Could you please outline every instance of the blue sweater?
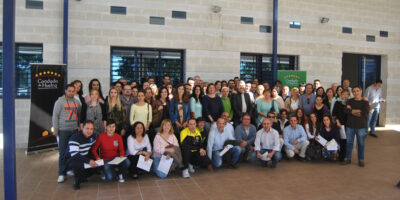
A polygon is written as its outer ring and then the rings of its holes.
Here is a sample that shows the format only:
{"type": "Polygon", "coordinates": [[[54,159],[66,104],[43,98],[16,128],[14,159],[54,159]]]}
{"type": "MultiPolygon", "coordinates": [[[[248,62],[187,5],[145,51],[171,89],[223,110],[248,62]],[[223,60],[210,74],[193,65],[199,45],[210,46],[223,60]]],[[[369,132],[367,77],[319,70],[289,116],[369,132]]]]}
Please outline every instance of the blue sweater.
{"type": "MultiPolygon", "coordinates": [[[[174,101],[176,100],[173,98],[170,103],[169,109],[169,113],[170,119],[173,124],[177,121],[179,122],[180,120],[178,108],[178,103],[174,101]]],[[[179,123],[183,123],[190,119],[191,115],[190,104],[185,102],[182,102],[183,110],[183,121],[179,123]]]]}
{"type": "Polygon", "coordinates": [[[71,137],[68,143],[68,152],[70,157],[73,158],[83,161],[85,163],[89,163],[91,159],[90,149],[95,142],[96,140],[92,137],[86,138],[82,131],[81,131],[74,133],[71,137]]]}

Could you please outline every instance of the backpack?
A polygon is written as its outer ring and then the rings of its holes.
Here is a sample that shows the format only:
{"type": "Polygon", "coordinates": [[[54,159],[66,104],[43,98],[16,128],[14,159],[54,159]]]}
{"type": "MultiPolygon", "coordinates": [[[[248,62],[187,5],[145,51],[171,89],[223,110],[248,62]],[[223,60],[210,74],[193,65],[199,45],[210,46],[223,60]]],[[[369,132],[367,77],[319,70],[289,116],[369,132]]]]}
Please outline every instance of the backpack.
{"type": "Polygon", "coordinates": [[[306,150],[306,157],[308,157],[312,160],[322,160],[322,147],[317,141],[313,140],[312,140],[308,146],[306,150]]]}

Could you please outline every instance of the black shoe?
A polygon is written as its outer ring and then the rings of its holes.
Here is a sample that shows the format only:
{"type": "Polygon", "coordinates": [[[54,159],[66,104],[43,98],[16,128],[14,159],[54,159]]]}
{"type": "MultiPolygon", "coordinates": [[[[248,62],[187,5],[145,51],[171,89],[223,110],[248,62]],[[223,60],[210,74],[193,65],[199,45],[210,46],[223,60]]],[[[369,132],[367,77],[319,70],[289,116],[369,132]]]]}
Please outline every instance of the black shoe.
{"type": "Polygon", "coordinates": [[[277,162],[273,162],[272,161],[271,168],[276,168],[277,164],[277,162]]]}
{"type": "Polygon", "coordinates": [[[299,156],[298,155],[296,159],[299,161],[304,162],[305,160],[305,159],[299,156]]]}
{"type": "Polygon", "coordinates": [[[238,165],[233,163],[229,165],[234,169],[237,169],[238,167],[238,165]]]}
{"type": "Polygon", "coordinates": [[[73,186],[74,191],[75,190],[79,190],[80,188],[80,184],[78,183],[74,183],[73,186]]]}
{"type": "Polygon", "coordinates": [[[341,160],[341,165],[346,165],[351,164],[351,160],[343,160],[342,162],[341,160]]]}
{"type": "Polygon", "coordinates": [[[136,180],[137,178],[138,180],[139,176],[138,174],[134,174],[133,173],[132,178],[136,180]]]}
{"type": "Polygon", "coordinates": [[[364,167],[365,165],[364,161],[359,161],[358,164],[360,167],[364,167]]]}
{"type": "Polygon", "coordinates": [[[376,138],[378,137],[376,134],[372,133],[369,134],[369,135],[376,138]]]}

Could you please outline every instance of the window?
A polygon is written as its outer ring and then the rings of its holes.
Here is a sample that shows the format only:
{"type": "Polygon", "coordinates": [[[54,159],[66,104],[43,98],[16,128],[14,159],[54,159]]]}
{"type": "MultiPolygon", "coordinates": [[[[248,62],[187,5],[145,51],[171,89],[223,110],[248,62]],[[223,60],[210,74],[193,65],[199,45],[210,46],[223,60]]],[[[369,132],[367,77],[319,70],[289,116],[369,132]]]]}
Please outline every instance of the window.
{"type": "Polygon", "coordinates": [[[111,14],[117,14],[126,15],[126,7],[116,6],[111,6],[110,9],[111,14]]]}
{"type": "MultiPolygon", "coordinates": [[[[267,81],[272,85],[272,55],[254,54],[241,53],[240,70],[240,80],[251,81],[255,78],[258,78],[260,82],[267,81]]],[[[298,70],[297,56],[279,55],[278,54],[277,67],[278,70],[298,70]]]]}
{"type": "Polygon", "coordinates": [[[271,26],[268,26],[260,25],[260,32],[271,33],[271,26]]]}
{"type": "Polygon", "coordinates": [[[350,27],[342,27],[342,33],[352,34],[352,28],[350,27]]]}
{"type": "Polygon", "coordinates": [[[182,11],[172,11],[172,18],[185,19],[186,19],[186,12],[182,11]]]}
{"type": "MultiPolygon", "coordinates": [[[[31,80],[30,63],[42,63],[43,51],[42,44],[16,44],[16,69],[15,73],[16,77],[16,97],[29,97],[31,88],[31,80]]],[[[2,56],[2,45],[0,48],[0,87],[0,94],[2,97],[2,74],[3,70],[2,61],[3,57],[2,56]]]]}
{"type": "Polygon", "coordinates": [[[253,24],[253,18],[251,17],[243,17],[242,15],[241,20],[241,24],[253,24]]]}
{"type": "Polygon", "coordinates": [[[366,41],[371,42],[375,42],[375,36],[373,35],[367,35],[366,37],[366,41]]]}
{"type": "Polygon", "coordinates": [[[161,25],[165,25],[165,18],[163,17],[158,17],[150,16],[150,24],[161,25]]]}
{"type": "Polygon", "coordinates": [[[301,29],[301,22],[297,21],[291,21],[289,25],[290,28],[301,29]]]}
{"type": "Polygon", "coordinates": [[[26,0],[26,8],[31,9],[43,9],[43,1],[41,0],[26,0]]]}
{"type": "Polygon", "coordinates": [[[157,83],[161,83],[162,77],[164,75],[169,75],[172,83],[178,83],[183,82],[183,50],[174,50],[154,49],[111,47],[111,82],[114,82],[123,77],[129,80],[135,80],[142,84],[144,80],[149,77],[154,77],[157,83]]]}
{"type": "Polygon", "coordinates": [[[380,31],[380,37],[388,37],[388,31],[380,31]]]}

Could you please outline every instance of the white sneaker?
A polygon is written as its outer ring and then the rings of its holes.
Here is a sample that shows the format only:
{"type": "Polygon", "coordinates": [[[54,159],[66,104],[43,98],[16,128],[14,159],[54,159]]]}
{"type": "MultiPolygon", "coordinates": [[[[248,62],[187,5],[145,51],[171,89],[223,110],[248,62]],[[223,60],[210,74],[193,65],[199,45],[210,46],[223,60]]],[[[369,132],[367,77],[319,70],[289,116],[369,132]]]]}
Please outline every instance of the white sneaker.
{"type": "Polygon", "coordinates": [[[183,178],[190,178],[190,176],[188,168],[187,168],[183,170],[182,173],[183,178]]]}
{"type": "Polygon", "coordinates": [[[68,170],[66,174],[69,176],[74,176],[74,172],[71,170],[69,170],[69,172],[68,170]]]}
{"type": "Polygon", "coordinates": [[[189,171],[190,173],[194,173],[195,171],[194,166],[190,164],[189,165],[189,171]]]}
{"type": "Polygon", "coordinates": [[[118,182],[120,183],[124,183],[125,181],[122,174],[119,174],[118,177],[118,182]]]}
{"type": "Polygon", "coordinates": [[[65,181],[65,176],[63,175],[59,175],[57,181],[59,183],[61,183],[65,181]]]}
{"type": "Polygon", "coordinates": [[[105,175],[101,175],[100,179],[101,177],[101,180],[105,181],[106,179],[105,175]]]}

